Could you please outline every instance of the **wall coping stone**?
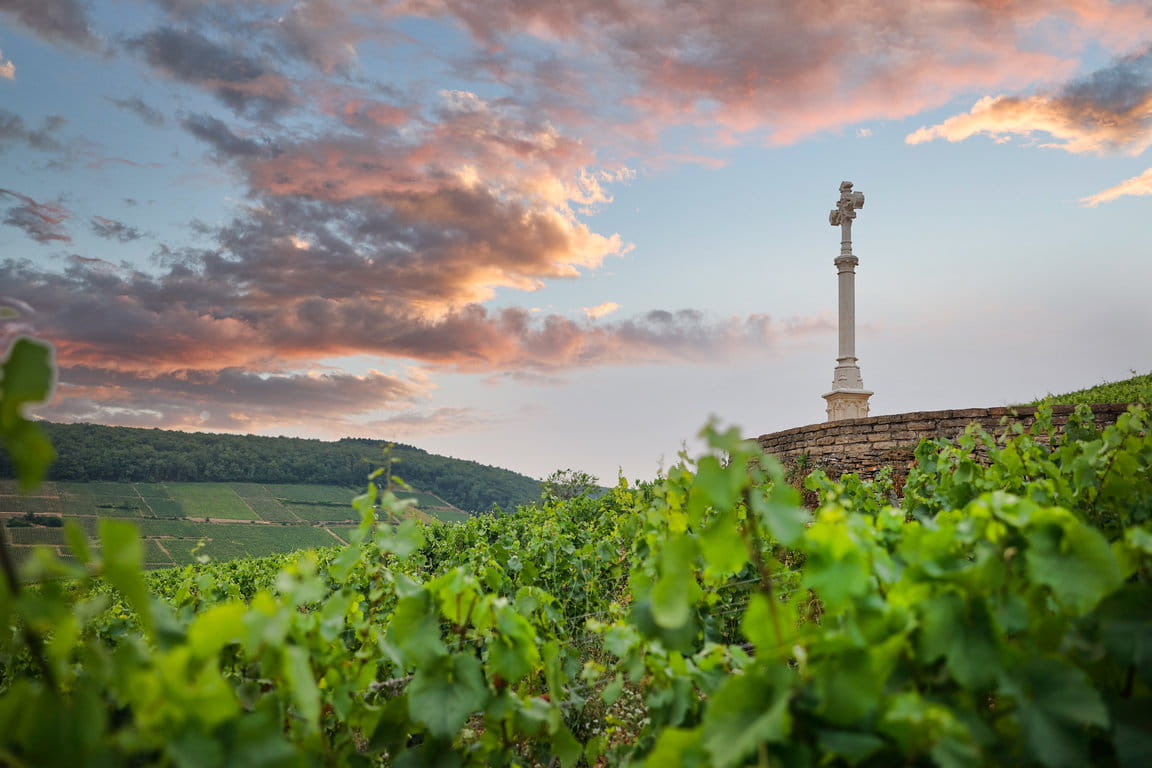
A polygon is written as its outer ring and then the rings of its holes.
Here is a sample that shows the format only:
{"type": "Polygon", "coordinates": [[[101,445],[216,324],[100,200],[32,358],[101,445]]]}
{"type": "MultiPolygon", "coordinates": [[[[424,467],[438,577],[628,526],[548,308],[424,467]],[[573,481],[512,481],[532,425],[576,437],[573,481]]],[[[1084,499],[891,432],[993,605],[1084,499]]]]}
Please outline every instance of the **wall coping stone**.
{"type": "MultiPolygon", "coordinates": [[[[946,420],[963,419],[998,418],[1006,416],[1025,418],[1034,416],[1037,406],[997,406],[999,407],[956,409],[933,411],[921,411],[818,423],[765,434],[753,439],[761,443],[777,441],[808,434],[815,435],[828,430],[834,430],[855,433],[864,433],[872,426],[919,421],[941,422],[946,420]]],[[[1090,405],[1096,415],[1118,415],[1126,411],[1132,403],[1103,403],[1090,405]]],[[[1050,405],[1053,416],[1066,416],[1075,411],[1077,405],[1050,405]]]]}

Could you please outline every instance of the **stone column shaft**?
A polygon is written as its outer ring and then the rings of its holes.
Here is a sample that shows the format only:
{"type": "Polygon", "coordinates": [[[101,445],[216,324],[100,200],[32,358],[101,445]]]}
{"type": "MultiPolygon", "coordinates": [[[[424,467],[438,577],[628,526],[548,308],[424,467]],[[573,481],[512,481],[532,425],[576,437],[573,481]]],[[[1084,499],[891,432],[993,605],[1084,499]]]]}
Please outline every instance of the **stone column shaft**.
{"type": "Polygon", "coordinates": [[[845,258],[841,257],[835,261],[838,271],[839,295],[838,329],[839,335],[839,349],[838,360],[850,359],[855,360],[854,296],[854,287],[855,267],[858,262],[856,257],[845,258]]]}

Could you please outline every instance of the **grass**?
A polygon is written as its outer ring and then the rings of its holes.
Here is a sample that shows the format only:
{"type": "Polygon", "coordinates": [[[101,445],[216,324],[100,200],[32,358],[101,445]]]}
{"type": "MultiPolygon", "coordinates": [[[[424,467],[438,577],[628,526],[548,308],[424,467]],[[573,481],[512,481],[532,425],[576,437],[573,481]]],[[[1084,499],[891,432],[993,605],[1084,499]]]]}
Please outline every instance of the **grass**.
{"type": "Polygon", "coordinates": [[[1129,379],[1113,382],[1106,382],[1096,386],[1059,395],[1049,394],[1029,404],[1033,405],[1052,404],[1140,403],[1152,405],[1152,372],[1142,375],[1135,375],[1129,379]]]}

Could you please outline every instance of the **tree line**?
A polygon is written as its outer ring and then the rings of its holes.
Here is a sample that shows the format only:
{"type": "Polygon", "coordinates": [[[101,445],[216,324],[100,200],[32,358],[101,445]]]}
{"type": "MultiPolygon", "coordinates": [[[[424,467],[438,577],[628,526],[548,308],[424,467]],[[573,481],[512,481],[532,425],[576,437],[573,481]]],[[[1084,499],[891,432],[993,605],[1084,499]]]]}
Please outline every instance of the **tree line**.
{"type": "MultiPolygon", "coordinates": [[[[41,422],[58,453],[48,475],[50,480],[143,482],[186,481],[329,484],[353,487],[363,487],[368,473],[384,462],[384,441],[349,437],[334,442],[299,438],[185,432],[155,429],[41,422]]],[[[434,493],[460,509],[478,512],[490,510],[494,505],[506,510],[539,499],[540,483],[524,475],[475,462],[436,455],[409,445],[391,445],[392,473],[416,488],[434,493]]],[[[14,477],[14,469],[8,456],[0,453],[0,477],[14,477]]]]}

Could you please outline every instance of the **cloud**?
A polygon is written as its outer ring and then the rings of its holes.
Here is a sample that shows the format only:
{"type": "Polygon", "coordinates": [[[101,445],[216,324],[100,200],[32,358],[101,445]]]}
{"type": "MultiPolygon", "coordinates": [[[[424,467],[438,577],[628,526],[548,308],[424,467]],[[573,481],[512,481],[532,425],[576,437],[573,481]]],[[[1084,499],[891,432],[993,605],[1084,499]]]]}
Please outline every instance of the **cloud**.
{"type": "Polygon", "coordinates": [[[595,233],[579,219],[580,211],[610,201],[607,186],[627,171],[590,170],[594,156],[581,144],[513,104],[491,104],[467,92],[442,93],[435,122],[413,119],[383,139],[343,132],[262,140],[241,136],[217,118],[196,114],[183,120],[184,128],[213,148],[212,157],[241,175],[261,209],[221,230],[222,245],[247,254],[241,261],[220,261],[219,269],[243,269],[297,252],[296,241],[318,244],[298,270],[280,270],[266,277],[265,291],[300,290],[295,278],[307,275],[305,283],[323,282],[335,270],[358,290],[368,281],[381,282],[414,313],[431,316],[491,297],[498,286],[535,291],[545,280],[572,278],[629,249],[619,236],[595,233]]]}
{"type": "Polygon", "coordinates": [[[217,43],[194,30],[164,26],[128,41],[125,45],[129,50],[140,52],[151,66],[177,80],[204,88],[237,114],[267,120],[289,109],[294,101],[289,81],[285,77],[254,58],[249,57],[229,46],[217,43]]]}
{"type": "Polygon", "coordinates": [[[215,233],[217,247],[173,253],[165,270],[153,275],[97,259],[72,256],[61,273],[27,261],[0,261],[0,284],[38,309],[38,334],[56,344],[61,370],[59,397],[42,415],[50,418],[203,429],[254,431],[267,427],[318,424],[347,432],[349,423],[380,419],[378,411],[401,411],[381,422],[426,431],[483,422],[483,416],[450,409],[426,413],[413,408],[433,386],[426,373],[445,370],[539,376],[576,368],[672,361],[710,361],[761,352],[801,331],[795,322],[778,323],[765,316],[715,318],[693,310],[655,311],[613,323],[535,314],[520,308],[493,310],[470,303],[431,317],[358,254],[322,237],[305,253],[285,242],[271,249],[260,238],[232,240],[239,232],[235,225],[215,233]],[[404,378],[377,372],[360,375],[312,370],[315,361],[351,355],[422,362],[425,368],[404,378]]]}
{"type": "Polygon", "coordinates": [[[386,279],[373,278],[368,267],[350,276],[333,266],[341,260],[354,267],[354,259],[313,250],[293,261],[285,251],[274,259],[252,254],[246,263],[230,262],[214,249],[187,255],[158,277],[75,258],[63,274],[54,274],[25,261],[0,264],[0,282],[41,312],[41,332],[56,343],[62,364],[120,371],[147,378],[189,370],[280,370],[322,359],[352,355],[410,359],[460,371],[551,371],[579,367],[677,360],[713,360],[770,346],[793,330],[759,315],[742,318],[709,318],[694,310],[658,311],[612,324],[578,322],[556,315],[538,316],[517,307],[493,311],[472,303],[433,318],[398,298],[386,279]]]}
{"type": "Polygon", "coordinates": [[[132,167],[143,167],[158,168],[163,167],[162,164],[154,162],[144,163],[140,163],[120,157],[97,157],[86,163],[86,167],[92,169],[99,169],[104,168],[110,165],[126,165],[132,167]]]}
{"type": "Polygon", "coordinates": [[[410,381],[374,371],[361,375],[326,372],[253,372],[230,367],[219,370],[178,370],[164,373],[130,372],[81,365],[62,367],[57,399],[48,407],[37,409],[40,416],[63,421],[111,422],[132,426],[155,426],[251,432],[267,428],[312,427],[321,423],[330,434],[346,433],[352,424],[347,417],[358,414],[409,407],[425,395],[424,387],[410,381]]]}
{"type": "Polygon", "coordinates": [[[77,0],[5,0],[0,6],[0,13],[6,14],[44,40],[55,43],[68,43],[84,48],[93,49],[98,46],[98,42],[92,31],[82,3],[77,0]]]}
{"type": "Polygon", "coordinates": [[[408,411],[383,419],[374,420],[357,428],[359,432],[384,433],[397,437],[422,436],[433,434],[457,434],[463,431],[474,430],[492,425],[496,420],[492,415],[472,408],[456,407],[443,407],[428,411],[408,411]]]}
{"type": "Polygon", "coordinates": [[[688,3],[666,0],[638,3],[598,0],[574,6],[543,0],[415,0],[388,6],[393,13],[453,18],[466,28],[483,51],[473,61],[521,92],[544,76],[538,59],[527,65],[518,60],[528,47],[516,44],[526,37],[545,42],[551,51],[568,49],[572,57],[548,62],[551,81],[570,84],[563,97],[569,106],[586,94],[564,71],[582,72],[582,83],[593,83],[613,107],[600,103],[598,115],[610,114],[639,137],[678,123],[718,129],[719,138],[737,140],[744,132],[762,132],[774,143],[788,143],[807,135],[871,119],[899,119],[942,104],[974,88],[1015,87],[1067,75],[1075,62],[1069,55],[1090,40],[1116,51],[1132,49],[1152,20],[1147,6],[1115,0],[1014,0],[996,3],[979,0],[892,0],[863,13],[851,3],[801,3],[790,0],[735,0],[723,3],[688,3]],[[1036,50],[1036,35],[1059,25],[1063,43],[1053,55],[1036,50]]]}
{"type": "Polygon", "coordinates": [[[35,150],[51,153],[67,153],[67,148],[55,135],[67,122],[61,115],[50,115],[44,118],[40,127],[36,129],[29,128],[20,116],[12,112],[0,108],[0,152],[4,149],[4,145],[19,142],[35,150]]]}
{"type": "Polygon", "coordinates": [[[1073,153],[1125,153],[1136,156],[1152,145],[1152,47],[1140,53],[1121,58],[1108,67],[1066,85],[1054,94],[1040,94],[1024,97],[997,96],[981,98],[968,113],[952,117],[935,126],[921,128],[906,137],[907,144],[917,144],[940,138],[953,142],[962,141],[976,134],[988,134],[999,142],[1014,134],[1028,136],[1038,132],[1049,134],[1055,140],[1040,146],[1060,148],[1073,153]]]}
{"type": "Polygon", "coordinates": [[[70,217],[70,212],[58,201],[54,203],[40,203],[32,198],[7,189],[0,188],[0,196],[7,196],[19,200],[22,204],[8,208],[3,223],[21,229],[31,238],[41,244],[47,244],[53,241],[71,242],[71,237],[63,230],[63,223],[70,217]]]}
{"type": "Polygon", "coordinates": [[[237,136],[223,121],[206,114],[194,114],[181,120],[181,124],[190,134],[214,147],[218,159],[225,159],[261,155],[271,151],[268,146],[254,140],[237,136]]]}
{"type": "Polygon", "coordinates": [[[435,105],[435,122],[414,118],[383,136],[336,132],[273,142],[275,151],[261,152],[253,143],[238,143],[215,122],[211,131],[199,129],[221,154],[247,156],[241,164],[252,189],[279,195],[307,195],[326,200],[343,200],[363,196],[427,193],[450,187],[465,191],[487,187],[502,197],[528,198],[554,206],[592,206],[611,201],[604,186],[629,171],[621,166],[596,173],[587,169],[597,159],[589,146],[518,104],[509,100],[487,101],[468,91],[443,91],[435,105]]]}
{"type": "Polygon", "coordinates": [[[90,221],[90,226],[94,234],[105,239],[115,240],[121,243],[127,243],[141,238],[145,235],[136,228],[119,221],[99,216],[93,216],[90,221]]]}
{"type": "Polygon", "coordinates": [[[154,127],[162,127],[166,125],[166,120],[164,114],[146,103],[138,97],[134,97],[126,99],[118,99],[109,97],[108,101],[120,108],[134,113],[146,123],[154,127]]]}
{"type": "Polygon", "coordinates": [[[273,34],[276,39],[276,50],[281,54],[311,63],[325,73],[349,73],[357,60],[356,45],[366,39],[388,40],[380,24],[374,22],[378,17],[369,3],[352,0],[312,0],[306,3],[294,3],[289,10],[277,19],[273,34]]]}
{"type": "Polygon", "coordinates": [[[594,320],[616,312],[621,306],[615,302],[609,301],[593,307],[587,307],[583,308],[584,313],[590,318],[594,320]]]}
{"type": "Polygon", "coordinates": [[[14,80],[16,71],[14,63],[10,60],[6,60],[3,56],[2,51],[0,51],[0,79],[14,80]]]}
{"type": "MultiPolygon", "coordinates": [[[[686,3],[679,0],[592,0],[574,5],[546,0],[405,0],[382,4],[371,0],[235,0],[153,0],[169,16],[166,23],[125,43],[161,72],[210,91],[236,113],[259,120],[274,119],[299,103],[304,91],[364,77],[359,68],[360,48],[368,42],[387,49],[414,43],[407,22],[414,17],[442,18],[466,30],[474,44],[451,51],[425,49],[415,53],[473,80],[489,77],[546,118],[627,147],[621,153],[644,152],[668,126],[689,125],[724,141],[738,141],[747,133],[781,144],[869,119],[901,119],[976,89],[1019,88],[1068,76],[1080,51],[1091,43],[1120,54],[1139,44],[1152,19],[1147,3],[1113,0],[891,0],[863,15],[851,4],[799,3],[792,0],[733,0],[723,3],[686,3]],[[292,82],[272,65],[276,61],[307,64],[326,79],[318,83],[292,82]],[[1054,53],[1040,52],[1037,41],[1060,30],[1054,53]]],[[[8,0],[25,15],[49,8],[81,10],[78,0],[8,0]]],[[[52,13],[59,18],[83,18],[81,14],[52,13]]]]}
{"type": "Polygon", "coordinates": [[[197,29],[212,28],[224,33],[234,33],[240,30],[243,37],[259,42],[261,47],[278,57],[306,62],[327,74],[353,74],[357,60],[356,45],[365,40],[383,43],[404,40],[406,36],[385,29],[382,16],[376,7],[378,0],[310,0],[303,2],[252,0],[154,0],[155,4],[167,11],[171,19],[197,29]]]}
{"type": "Polygon", "coordinates": [[[1126,180],[1115,186],[1090,196],[1081,199],[1082,204],[1089,207],[1094,207],[1104,202],[1108,202],[1123,196],[1143,196],[1152,195],[1152,167],[1137,176],[1126,180]]]}

